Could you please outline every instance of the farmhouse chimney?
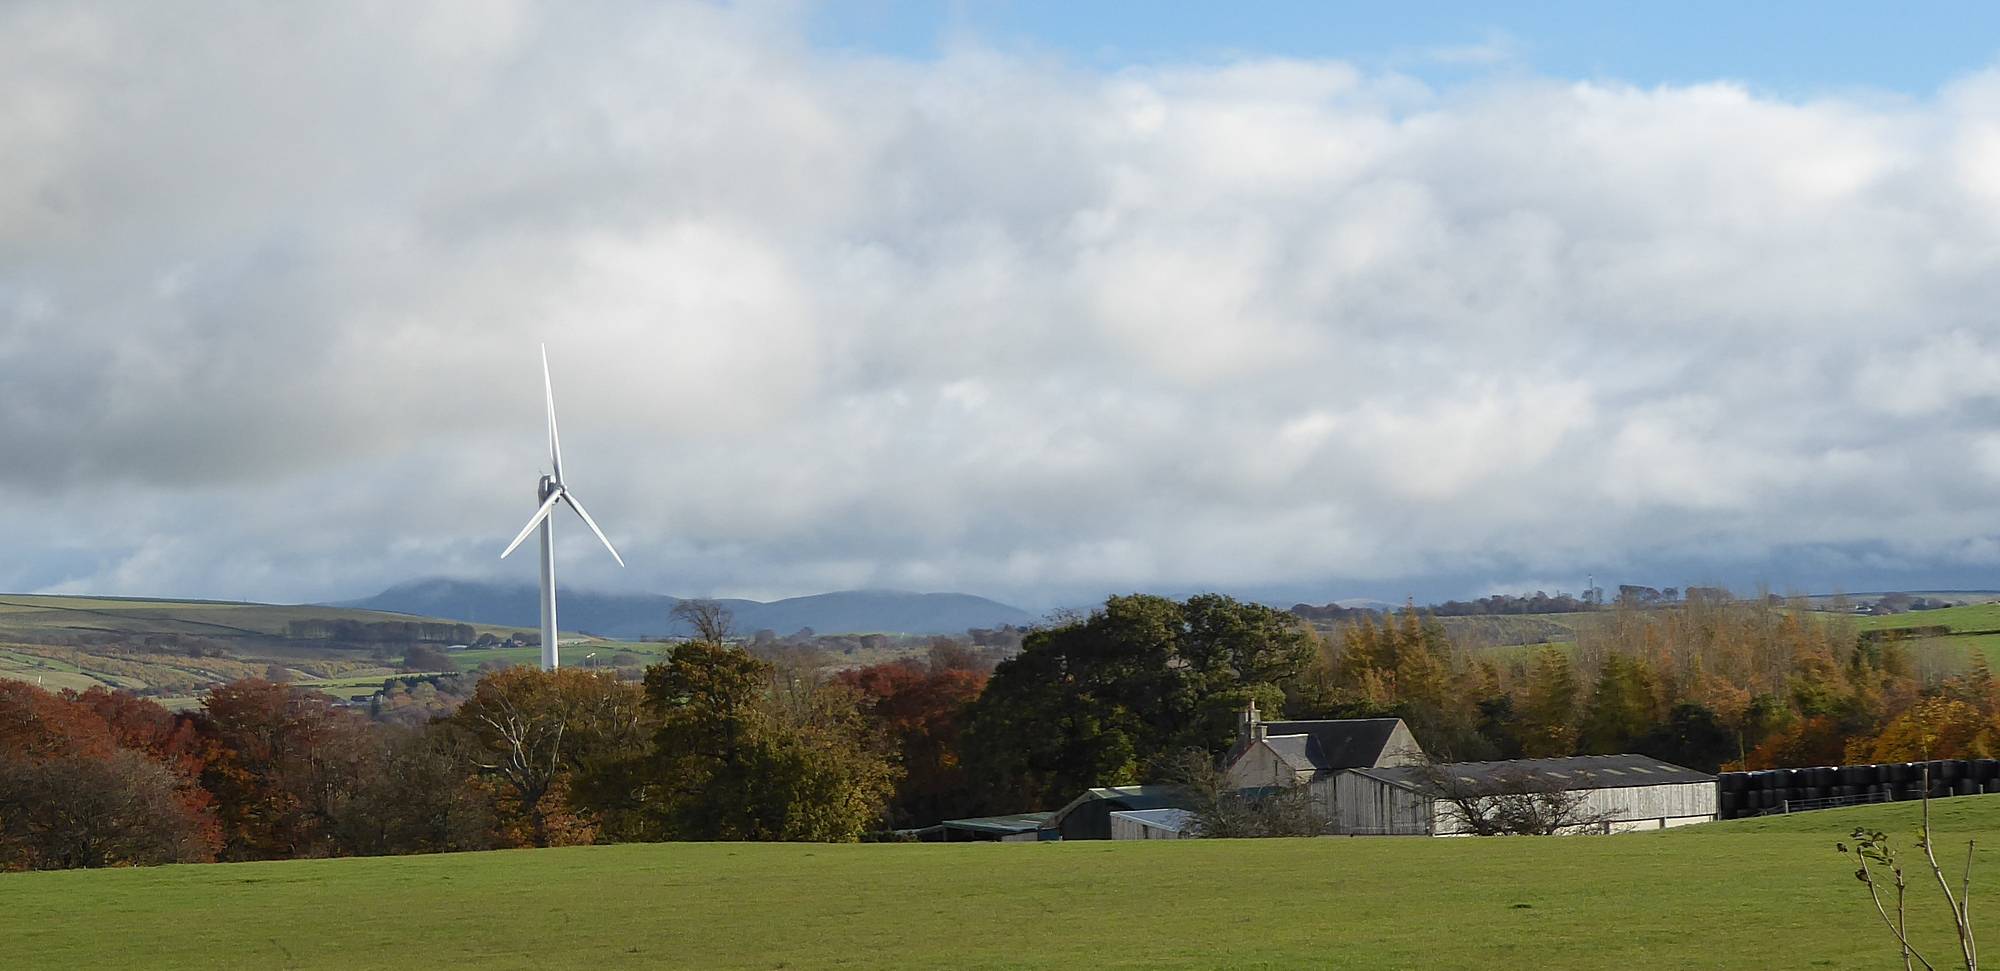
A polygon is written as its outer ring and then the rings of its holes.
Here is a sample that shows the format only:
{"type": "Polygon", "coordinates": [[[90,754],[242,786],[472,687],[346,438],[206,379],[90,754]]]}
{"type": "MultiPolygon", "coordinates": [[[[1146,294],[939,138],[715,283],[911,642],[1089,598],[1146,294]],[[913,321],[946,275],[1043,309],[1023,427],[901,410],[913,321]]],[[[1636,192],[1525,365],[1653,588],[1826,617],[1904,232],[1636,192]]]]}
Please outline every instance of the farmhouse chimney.
{"type": "Polygon", "coordinates": [[[1240,737],[1245,744],[1253,743],[1266,737],[1266,730],[1254,700],[1247,704],[1241,716],[1240,737]]]}

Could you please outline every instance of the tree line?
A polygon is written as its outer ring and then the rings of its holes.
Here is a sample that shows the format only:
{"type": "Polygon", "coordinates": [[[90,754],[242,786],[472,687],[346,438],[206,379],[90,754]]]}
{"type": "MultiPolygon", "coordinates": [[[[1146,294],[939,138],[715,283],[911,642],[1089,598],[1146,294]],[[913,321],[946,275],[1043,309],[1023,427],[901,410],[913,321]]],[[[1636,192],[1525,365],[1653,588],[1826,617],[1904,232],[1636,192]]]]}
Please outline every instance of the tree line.
{"type": "Polygon", "coordinates": [[[287,624],[287,638],[297,640],[329,640],[342,643],[361,644],[472,644],[479,635],[472,624],[430,621],[379,621],[367,622],[350,619],[311,618],[290,620],[287,624]]]}
{"type": "MultiPolygon", "coordinates": [[[[1211,594],[1180,600],[1134,594],[1025,633],[1019,653],[992,667],[990,651],[941,640],[922,658],[833,672],[824,654],[795,648],[746,649],[720,618],[633,681],[593,670],[508,668],[472,678],[409,679],[377,719],[305,688],[253,679],[216,686],[186,713],[106,689],[52,693],[22,682],[0,682],[0,867],[12,869],[445,851],[635,840],[849,840],[879,838],[960,816],[1052,808],[1092,786],[1210,779],[1235,740],[1236,715],[1249,703],[1289,718],[1401,717],[1436,759],[1465,760],[1634,752],[1701,769],[1956,757],[2000,752],[2000,689],[1981,660],[1948,676],[1921,677],[1904,643],[1861,639],[1848,623],[1784,605],[1702,597],[1652,609],[1606,608],[1572,648],[1472,649],[1454,643],[1434,617],[1416,609],[1357,618],[1321,634],[1290,613],[1211,594]]],[[[1259,808],[1208,793],[1245,833],[1291,831],[1283,806],[1259,808]]]]}

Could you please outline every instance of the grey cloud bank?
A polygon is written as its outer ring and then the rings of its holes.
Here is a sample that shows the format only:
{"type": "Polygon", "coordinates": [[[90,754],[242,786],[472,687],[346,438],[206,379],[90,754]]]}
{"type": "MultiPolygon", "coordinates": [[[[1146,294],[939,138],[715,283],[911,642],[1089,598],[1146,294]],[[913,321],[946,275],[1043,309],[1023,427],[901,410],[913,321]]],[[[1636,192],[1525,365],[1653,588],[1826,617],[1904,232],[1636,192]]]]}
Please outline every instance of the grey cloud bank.
{"type": "Polygon", "coordinates": [[[1499,74],[1442,90],[1341,64],[1257,59],[1100,72],[969,45],[922,64],[813,50],[789,8],[480,4],[281,9],[12,4],[0,12],[0,473],[18,497],[0,515],[9,543],[0,588],[278,599],[355,597],[412,576],[526,577],[532,566],[495,558],[528,506],[542,447],[537,341],[550,341],[567,472],[634,566],[623,573],[565,539],[566,583],[764,598],[855,586],[967,590],[1031,605],[1086,601],[1107,590],[1220,588],[1301,597],[1464,595],[1592,570],[1610,582],[1997,586],[2000,465],[2000,75],[1975,74],[1922,100],[1773,100],[1728,84],[1646,89],[1499,74]]]}

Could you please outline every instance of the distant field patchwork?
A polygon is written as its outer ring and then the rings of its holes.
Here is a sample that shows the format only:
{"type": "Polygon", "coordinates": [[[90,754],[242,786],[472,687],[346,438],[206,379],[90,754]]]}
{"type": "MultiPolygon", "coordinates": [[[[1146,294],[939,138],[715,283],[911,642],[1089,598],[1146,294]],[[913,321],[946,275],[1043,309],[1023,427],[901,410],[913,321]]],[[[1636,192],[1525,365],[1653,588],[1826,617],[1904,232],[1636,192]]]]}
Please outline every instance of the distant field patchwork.
{"type": "MultiPolygon", "coordinates": [[[[24,680],[49,688],[82,690],[96,686],[147,692],[169,705],[185,707],[210,685],[245,677],[264,676],[274,665],[296,683],[318,685],[339,697],[366,697],[396,671],[404,646],[380,649],[289,636],[293,622],[405,623],[429,618],[337,607],[15,594],[0,594],[0,678],[24,680]]],[[[487,660],[534,664],[537,648],[454,653],[454,664],[466,671],[487,660]]],[[[520,632],[514,628],[471,624],[474,631],[504,638],[520,632]]],[[[566,647],[566,652],[588,653],[595,644],[566,647]]]]}

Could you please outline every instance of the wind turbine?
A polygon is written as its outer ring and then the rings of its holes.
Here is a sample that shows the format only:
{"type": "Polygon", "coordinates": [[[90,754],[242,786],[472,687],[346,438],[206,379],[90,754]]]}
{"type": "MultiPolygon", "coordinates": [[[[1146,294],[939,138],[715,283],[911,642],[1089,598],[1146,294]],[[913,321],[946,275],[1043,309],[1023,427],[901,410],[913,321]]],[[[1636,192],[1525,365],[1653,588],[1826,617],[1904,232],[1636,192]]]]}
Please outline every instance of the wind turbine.
{"type": "Polygon", "coordinates": [[[540,532],[540,596],[542,637],[541,666],[543,670],[555,670],[559,665],[556,612],[556,595],[553,556],[553,510],[559,501],[570,506],[622,567],[623,561],[604,533],[564,484],[553,394],[545,343],[542,348],[551,473],[541,476],[537,489],[538,510],[500,556],[505,559],[538,527],[540,532]]]}

